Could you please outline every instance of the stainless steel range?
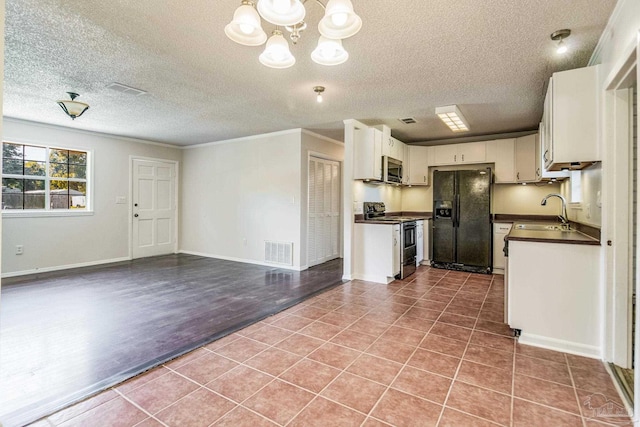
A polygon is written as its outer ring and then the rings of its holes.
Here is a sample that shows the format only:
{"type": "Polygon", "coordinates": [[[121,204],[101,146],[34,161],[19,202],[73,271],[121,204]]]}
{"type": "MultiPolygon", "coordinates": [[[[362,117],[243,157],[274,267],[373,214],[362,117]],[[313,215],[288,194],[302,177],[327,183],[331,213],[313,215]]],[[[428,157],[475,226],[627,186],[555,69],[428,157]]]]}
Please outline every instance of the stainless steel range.
{"type": "Polygon", "coordinates": [[[365,220],[385,221],[401,224],[401,240],[400,244],[401,252],[401,264],[400,273],[396,278],[403,279],[415,272],[416,268],[416,256],[417,252],[416,243],[416,222],[417,218],[398,216],[387,216],[384,202],[364,202],[363,206],[364,216],[365,220]]]}

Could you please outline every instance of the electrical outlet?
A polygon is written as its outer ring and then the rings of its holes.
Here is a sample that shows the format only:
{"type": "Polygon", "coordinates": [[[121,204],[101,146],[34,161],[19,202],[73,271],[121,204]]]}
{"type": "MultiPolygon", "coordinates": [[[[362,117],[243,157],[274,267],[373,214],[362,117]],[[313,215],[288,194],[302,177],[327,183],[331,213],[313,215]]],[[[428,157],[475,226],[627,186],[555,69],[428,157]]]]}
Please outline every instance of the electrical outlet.
{"type": "Polygon", "coordinates": [[[24,253],[24,249],[23,245],[16,245],[16,255],[22,255],[24,253]]]}
{"type": "Polygon", "coordinates": [[[247,239],[245,238],[243,238],[243,246],[247,246],[247,239]]]}

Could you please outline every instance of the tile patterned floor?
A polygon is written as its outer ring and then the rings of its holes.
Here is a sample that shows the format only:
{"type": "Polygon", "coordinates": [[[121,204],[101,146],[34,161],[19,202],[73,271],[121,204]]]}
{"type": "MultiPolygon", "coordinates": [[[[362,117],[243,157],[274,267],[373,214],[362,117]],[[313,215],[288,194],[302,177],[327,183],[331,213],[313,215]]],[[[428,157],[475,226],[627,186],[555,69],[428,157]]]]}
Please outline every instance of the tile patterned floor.
{"type": "Polygon", "coordinates": [[[32,427],[57,426],[235,426],[483,426],[580,426],[631,425],[629,418],[612,416],[623,405],[602,362],[518,344],[503,321],[503,276],[479,275],[421,267],[409,280],[383,285],[354,280],[172,361],[36,423],[32,427]]]}

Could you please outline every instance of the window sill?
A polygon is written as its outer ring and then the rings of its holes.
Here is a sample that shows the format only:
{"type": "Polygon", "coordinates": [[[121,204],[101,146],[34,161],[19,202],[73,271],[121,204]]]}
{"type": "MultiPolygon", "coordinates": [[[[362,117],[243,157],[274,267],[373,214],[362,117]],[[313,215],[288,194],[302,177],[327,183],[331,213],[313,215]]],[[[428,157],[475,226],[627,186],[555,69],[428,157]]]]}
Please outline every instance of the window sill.
{"type": "Polygon", "coordinates": [[[49,217],[67,217],[86,216],[90,216],[94,215],[94,212],[89,210],[85,211],[63,211],[2,211],[2,218],[26,218],[49,217]]]}

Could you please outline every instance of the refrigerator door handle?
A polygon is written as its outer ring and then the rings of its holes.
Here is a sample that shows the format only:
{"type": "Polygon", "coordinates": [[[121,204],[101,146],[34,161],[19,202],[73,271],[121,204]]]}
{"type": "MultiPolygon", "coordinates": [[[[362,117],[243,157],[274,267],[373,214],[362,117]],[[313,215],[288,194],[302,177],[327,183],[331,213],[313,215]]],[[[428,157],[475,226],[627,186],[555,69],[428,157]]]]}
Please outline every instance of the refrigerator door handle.
{"type": "Polygon", "coordinates": [[[456,211],[455,218],[455,222],[454,226],[457,227],[459,227],[460,223],[460,194],[456,194],[455,199],[455,213],[456,211]]]}

